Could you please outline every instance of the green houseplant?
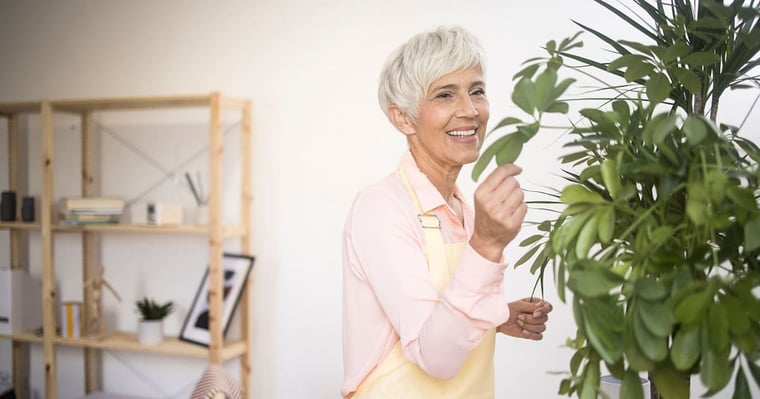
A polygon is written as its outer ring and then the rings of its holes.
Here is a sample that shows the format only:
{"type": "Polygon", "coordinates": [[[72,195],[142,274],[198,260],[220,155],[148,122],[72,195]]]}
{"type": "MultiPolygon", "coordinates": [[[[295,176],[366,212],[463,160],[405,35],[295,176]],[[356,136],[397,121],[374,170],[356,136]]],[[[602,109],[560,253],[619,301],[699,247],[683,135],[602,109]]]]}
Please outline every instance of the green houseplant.
{"type": "Polygon", "coordinates": [[[138,328],[138,340],[141,344],[148,345],[155,345],[160,344],[163,340],[163,319],[174,311],[173,301],[169,301],[164,303],[159,303],[154,300],[144,296],[143,298],[135,302],[136,310],[141,316],[138,328]]]}
{"type": "Polygon", "coordinates": [[[585,99],[600,101],[570,117],[569,138],[560,157],[566,186],[542,191],[543,199],[528,202],[552,213],[548,219],[532,222],[537,231],[519,244],[529,249],[515,265],[530,264],[542,290],[545,273],[552,272],[560,300],[571,303],[578,334],[567,341],[574,350],[568,377],[560,384],[559,393],[591,399],[598,397],[602,366],[622,381],[621,398],[643,398],[639,375],[645,372],[653,382],[653,398],[689,398],[691,375],[698,375],[710,395],[724,389],[733,378],[735,398],[749,398],[752,381],[760,386],[760,237],[759,178],[760,148],[741,135],[746,126],[718,122],[720,98],[731,89],[760,89],[756,68],[760,63],[760,12],[757,1],[660,1],[635,0],[615,6],[608,1],[593,0],[643,36],[643,42],[617,40],[578,22],[583,31],[606,44],[614,55],[606,62],[581,56],[580,34],[544,46],[548,56],[529,60],[517,75],[511,100],[528,116],[506,117],[492,130],[509,131],[490,143],[472,170],[474,181],[494,158],[498,165],[516,161],[525,143],[547,128],[546,119],[571,112],[566,92],[577,81],[573,78],[560,79],[560,73],[578,73],[598,85],[585,99]]]}
{"type": "Polygon", "coordinates": [[[141,300],[136,301],[136,309],[141,316],[141,320],[161,320],[173,312],[173,302],[170,301],[162,304],[159,303],[154,300],[144,296],[141,300]]]}

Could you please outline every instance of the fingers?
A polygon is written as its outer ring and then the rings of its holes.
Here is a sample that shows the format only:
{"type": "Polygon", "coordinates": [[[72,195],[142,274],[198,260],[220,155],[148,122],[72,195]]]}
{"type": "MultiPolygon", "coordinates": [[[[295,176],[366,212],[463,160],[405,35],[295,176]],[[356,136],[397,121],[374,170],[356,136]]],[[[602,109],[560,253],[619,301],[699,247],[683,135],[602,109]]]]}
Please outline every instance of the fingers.
{"type": "Polygon", "coordinates": [[[475,198],[476,202],[480,202],[492,206],[498,206],[508,201],[512,211],[514,211],[523,199],[523,193],[515,176],[521,173],[522,169],[515,165],[509,165],[502,166],[493,171],[479,186],[475,193],[475,198]]]}
{"type": "Polygon", "coordinates": [[[546,324],[548,321],[548,314],[553,310],[553,306],[548,302],[535,298],[525,298],[517,302],[521,305],[517,306],[522,308],[517,318],[517,325],[522,329],[521,333],[523,338],[535,340],[541,340],[547,328],[546,324]]]}
{"type": "Polygon", "coordinates": [[[520,310],[527,313],[532,313],[534,317],[540,317],[544,315],[548,315],[553,309],[553,306],[549,302],[536,298],[531,297],[529,298],[524,298],[520,301],[529,305],[520,310]]]}

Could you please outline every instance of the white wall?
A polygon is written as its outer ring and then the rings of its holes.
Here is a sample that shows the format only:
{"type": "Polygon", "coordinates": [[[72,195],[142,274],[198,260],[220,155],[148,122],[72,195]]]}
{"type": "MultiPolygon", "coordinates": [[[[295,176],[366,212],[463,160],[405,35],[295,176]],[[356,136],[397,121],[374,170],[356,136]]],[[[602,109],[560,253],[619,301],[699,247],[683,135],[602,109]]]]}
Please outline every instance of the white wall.
{"type": "MultiPolygon", "coordinates": [[[[480,37],[489,56],[488,72],[492,122],[515,111],[509,104],[512,74],[549,39],[561,39],[579,30],[569,19],[577,19],[612,33],[620,25],[590,1],[519,1],[487,0],[459,1],[351,0],[311,1],[305,0],[193,2],[180,0],[112,2],[74,0],[55,2],[1,0],[0,9],[0,101],[142,95],[187,94],[215,91],[254,100],[254,174],[253,247],[256,260],[253,283],[253,398],[337,398],[342,376],[341,351],[341,230],[346,209],[358,187],[391,171],[406,144],[386,121],[375,100],[376,78],[387,53],[414,33],[442,24],[462,24],[480,37]]],[[[550,281],[546,295],[556,306],[545,341],[537,343],[499,337],[497,353],[497,397],[555,397],[561,377],[549,372],[566,370],[570,351],[561,346],[575,332],[570,309],[557,300],[550,281]]],[[[106,385],[110,390],[162,397],[184,397],[203,364],[163,357],[108,353],[106,385]]],[[[557,165],[552,154],[559,145],[548,140],[530,145],[519,162],[526,168],[521,180],[525,186],[551,184],[557,165]]],[[[62,369],[61,398],[80,394],[76,349],[59,351],[59,368],[63,359],[76,366],[62,369]]],[[[534,279],[525,268],[507,273],[507,295],[515,298],[529,295],[534,279]]],[[[191,301],[199,276],[194,271],[168,290],[177,302],[191,301]]],[[[127,296],[134,297],[147,289],[134,273],[111,271],[127,296]]],[[[132,315],[129,306],[112,304],[118,311],[111,322],[129,328],[132,315]]],[[[157,261],[138,247],[129,254],[137,264],[157,261]]],[[[203,249],[181,254],[183,264],[204,258],[203,249]]],[[[460,182],[467,193],[473,191],[467,168],[460,182]]],[[[522,251],[514,245],[508,251],[509,260],[517,260],[522,251]]],[[[175,315],[169,331],[177,331],[182,315],[175,315]]],[[[32,378],[37,392],[42,390],[41,376],[32,378]]],[[[62,239],[55,247],[74,244],[62,239]]],[[[734,108],[740,116],[748,107],[734,108]]]]}

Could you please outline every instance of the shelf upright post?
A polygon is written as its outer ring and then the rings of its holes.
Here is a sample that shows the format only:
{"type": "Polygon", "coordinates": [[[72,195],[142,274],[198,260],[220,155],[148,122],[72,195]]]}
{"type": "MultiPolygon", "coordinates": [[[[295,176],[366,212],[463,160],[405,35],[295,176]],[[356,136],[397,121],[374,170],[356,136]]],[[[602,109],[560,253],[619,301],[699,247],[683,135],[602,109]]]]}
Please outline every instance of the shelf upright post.
{"type": "MultiPolygon", "coordinates": [[[[19,197],[22,194],[19,174],[21,170],[18,163],[20,147],[19,118],[19,114],[15,113],[8,117],[8,162],[9,184],[9,189],[15,191],[19,197]]],[[[16,269],[23,268],[23,265],[20,242],[22,233],[18,230],[10,230],[10,263],[11,269],[16,269]]],[[[15,218],[16,221],[20,220],[20,216],[17,207],[15,218]]]]}
{"type": "MultiPolygon", "coordinates": [[[[97,194],[96,181],[94,175],[95,167],[94,156],[95,152],[93,111],[88,110],[81,113],[81,192],[83,197],[89,197],[97,194]]],[[[83,308],[84,321],[83,332],[85,336],[91,336],[102,332],[102,315],[99,311],[102,307],[102,298],[95,298],[94,293],[95,289],[94,285],[83,286],[84,310],[83,308]]],[[[100,259],[98,252],[99,246],[97,233],[82,231],[82,253],[83,257],[82,272],[82,282],[94,281],[98,272],[97,265],[100,259]]],[[[101,389],[100,369],[101,370],[99,351],[92,348],[84,348],[85,373],[84,377],[85,393],[95,392],[101,389]]]]}
{"type": "MultiPolygon", "coordinates": [[[[21,153],[26,154],[28,149],[26,144],[29,140],[22,140],[19,127],[20,114],[14,113],[9,115],[7,119],[8,127],[8,159],[9,189],[14,191],[20,195],[27,186],[23,183],[26,179],[26,167],[22,167],[19,162],[21,153]]],[[[30,363],[30,354],[29,343],[13,340],[12,345],[14,391],[18,397],[29,397],[28,386],[28,378],[30,363]]],[[[28,269],[28,251],[22,251],[22,248],[26,248],[27,235],[19,230],[10,230],[10,269],[28,269]]],[[[18,213],[15,220],[19,220],[18,213]]]]}
{"type": "Polygon", "coordinates": [[[54,131],[53,108],[50,100],[43,100],[41,104],[42,131],[41,146],[42,172],[42,182],[40,207],[41,231],[42,263],[43,347],[45,367],[44,369],[45,395],[47,399],[57,399],[57,373],[54,340],[56,336],[55,303],[56,296],[55,289],[55,277],[53,263],[53,240],[52,233],[53,211],[52,207],[53,197],[54,139],[54,131]]]}
{"type": "MultiPolygon", "coordinates": [[[[252,255],[250,230],[251,216],[252,192],[251,163],[252,109],[251,100],[244,101],[242,112],[241,135],[241,172],[242,182],[240,220],[243,230],[240,246],[243,254],[252,255]]],[[[241,339],[245,342],[250,342],[250,293],[252,282],[252,272],[248,277],[240,302],[241,326],[241,339]]],[[[250,345],[246,345],[246,350],[240,358],[241,366],[241,375],[243,390],[243,397],[250,397],[251,351],[250,345]]]]}
{"type": "Polygon", "coordinates": [[[221,112],[221,100],[219,92],[212,92],[210,97],[209,158],[209,221],[209,303],[210,315],[217,315],[210,317],[209,326],[210,343],[209,348],[209,363],[217,365],[222,365],[223,334],[222,317],[223,267],[222,263],[223,255],[222,214],[221,210],[222,204],[222,190],[223,130],[221,112]]]}

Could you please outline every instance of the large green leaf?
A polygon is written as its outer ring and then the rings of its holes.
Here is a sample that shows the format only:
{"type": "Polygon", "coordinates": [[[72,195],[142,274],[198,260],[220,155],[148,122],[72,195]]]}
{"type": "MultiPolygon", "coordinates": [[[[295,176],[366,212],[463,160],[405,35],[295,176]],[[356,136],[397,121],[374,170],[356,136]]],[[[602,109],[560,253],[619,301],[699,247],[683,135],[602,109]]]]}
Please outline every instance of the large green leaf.
{"type": "Polygon", "coordinates": [[[760,365],[750,360],[747,363],[754,380],[757,385],[760,386],[760,365]]]}
{"type": "Polygon", "coordinates": [[[624,74],[626,82],[631,82],[636,81],[642,78],[651,74],[654,70],[654,65],[648,62],[640,62],[636,63],[629,65],[624,74]]]}
{"type": "Polygon", "coordinates": [[[473,167],[472,174],[473,181],[477,181],[480,176],[492,159],[496,158],[497,165],[514,162],[521,152],[524,140],[522,135],[516,131],[499,138],[486,148],[480,156],[473,167]],[[515,158],[510,161],[511,157],[515,158]]]}
{"type": "Polygon", "coordinates": [[[603,269],[593,269],[591,270],[584,270],[572,271],[568,280],[568,287],[579,296],[590,298],[599,297],[606,295],[614,288],[620,285],[622,278],[618,275],[610,271],[603,269]]]}
{"type": "Polygon", "coordinates": [[[628,68],[634,65],[645,63],[647,60],[647,58],[641,55],[637,54],[627,54],[621,56],[609,63],[607,70],[612,71],[617,70],[621,68],[628,68]]]}
{"type": "Polygon", "coordinates": [[[710,348],[716,353],[723,353],[729,349],[729,322],[727,313],[728,307],[719,303],[714,303],[709,307],[708,316],[708,326],[707,330],[708,334],[708,340],[710,344],[710,348]]]}
{"type": "MultiPolygon", "coordinates": [[[[554,87],[548,99],[548,103],[556,103],[556,99],[557,101],[564,93],[576,80],[571,78],[567,78],[554,87]]],[[[547,111],[548,113],[548,108],[547,111]]]]}
{"type": "Polygon", "coordinates": [[[729,352],[721,353],[716,353],[708,348],[706,351],[703,343],[702,358],[700,372],[700,380],[708,389],[716,391],[721,389],[729,382],[732,372],[732,367],[730,367],[729,356],[729,352]]]}
{"type": "Polygon", "coordinates": [[[636,280],[635,284],[636,288],[635,291],[637,295],[644,299],[654,301],[662,299],[668,294],[666,286],[660,282],[651,277],[643,277],[636,280]]]}
{"type": "Polygon", "coordinates": [[[744,230],[745,247],[746,251],[754,251],[760,248],[760,215],[752,219],[745,225],[744,230]]]}
{"type": "Polygon", "coordinates": [[[681,39],[674,44],[668,47],[665,52],[662,53],[661,58],[662,62],[668,63],[676,60],[681,57],[685,56],[691,52],[691,47],[681,39]]]}
{"type": "Polygon", "coordinates": [[[597,399],[597,391],[599,386],[600,380],[600,368],[598,362],[589,362],[586,367],[584,371],[584,375],[583,384],[580,393],[580,399],[597,399]]]}
{"type": "Polygon", "coordinates": [[[751,399],[752,395],[746,378],[744,372],[743,367],[739,366],[734,385],[734,394],[731,399],[751,399]]]}
{"type": "Polygon", "coordinates": [[[528,114],[532,115],[535,109],[535,84],[528,78],[522,77],[515,86],[512,95],[512,101],[521,109],[528,114]]]}
{"type": "Polygon", "coordinates": [[[622,185],[618,169],[616,160],[608,157],[601,165],[601,173],[604,184],[612,198],[617,200],[622,185]]]}
{"type": "Polygon", "coordinates": [[[690,369],[696,363],[699,358],[701,353],[700,340],[700,336],[701,330],[700,326],[691,326],[687,328],[681,328],[676,334],[670,352],[671,360],[676,369],[685,371],[690,369]]]}
{"type": "Polygon", "coordinates": [[[658,72],[652,73],[646,83],[646,94],[651,103],[657,104],[668,98],[671,90],[671,85],[667,76],[658,72]]]}
{"type": "Polygon", "coordinates": [[[750,189],[732,185],[726,190],[726,194],[732,201],[735,204],[739,207],[751,212],[754,212],[758,210],[758,206],[753,193],[750,189]]]}
{"type": "Polygon", "coordinates": [[[569,111],[569,105],[567,102],[559,101],[555,101],[555,102],[545,109],[544,112],[549,113],[554,113],[567,114],[569,111]]]}
{"type": "Polygon", "coordinates": [[[530,245],[538,241],[544,237],[544,235],[542,234],[534,234],[522,240],[519,244],[520,247],[525,247],[530,245]]]}
{"type": "Polygon", "coordinates": [[[505,117],[494,127],[491,129],[491,133],[492,132],[503,127],[520,123],[522,123],[522,120],[518,118],[514,117],[505,117]]]}
{"type": "Polygon", "coordinates": [[[626,329],[623,334],[624,350],[625,356],[628,363],[631,368],[639,372],[651,370],[654,368],[654,363],[644,355],[636,342],[631,322],[626,322],[626,329]]]}
{"type": "Polygon", "coordinates": [[[692,115],[686,119],[682,128],[687,137],[689,144],[693,146],[699,144],[707,137],[708,131],[707,127],[701,118],[692,115]]]}
{"type": "Polygon", "coordinates": [[[590,212],[584,212],[570,218],[557,229],[555,234],[551,238],[552,249],[556,253],[562,253],[568,250],[570,246],[577,238],[578,233],[584,225],[587,220],[594,214],[590,212]]]}
{"type": "Polygon", "coordinates": [[[620,399],[640,399],[644,397],[644,394],[640,378],[637,372],[629,369],[625,373],[622,383],[620,393],[620,399]]]}
{"type": "Polygon", "coordinates": [[[638,302],[638,306],[637,308],[639,316],[648,330],[653,334],[660,337],[668,337],[672,331],[674,322],[674,319],[670,310],[661,303],[643,300],[638,302]]]}
{"type": "Polygon", "coordinates": [[[731,295],[722,297],[721,302],[726,308],[729,324],[729,328],[732,334],[737,335],[737,336],[746,334],[750,329],[751,324],[747,313],[737,298],[731,295]]]}
{"type": "Polygon", "coordinates": [[[523,264],[533,257],[533,256],[541,247],[540,245],[536,245],[529,250],[515,263],[514,267],[516,268],[521,265],[523,264]]]}
{"type": "Polygon", "coordinates": [[[578,259],[586,259],[590,249],[596,241],[598,234],[599,217],[601,213],[597,211],[593,216],[588,219],[588,220],[579,232],[576,242],[575,252],[578,259]]]}
{"type": "Polygon", "coordinates": [[[522,150],[525,141],[523,135],[518,133],[519,134],[511,134],[508,140],[504,142],[502,146],[498,150],[495,155],[496,165],[503,165],[513,163],[518,158],[522,150]]]}
{"type": "Polygon", "coordinates": [[[689,398],[690,384],[688,377],[688,373],[684,372],[680,372],[672,367],[669,363],[665,362],[658,365],[658,366],[652,373],[655,385],[662,398],[671,398],[675,399],[680,398],[689,398]]]}
{"type": "Polygon", "coordinates": [[[637,342],[643,354],[652,361],[657,362],[664,360],[668,356],[667,339],[666,337],[659,337],[648,330],[640,317],[635,317],[633,320],[633,331],[637,342]]]}
{"type": "Polygon", "coordinates": [[[671,135],[676,128],[676,125],[678,118],[676,115],[669,115],[662,119],[657,120],[657,122],[653,122],[654,124],[653,128],[651,132],[651,142],[655,144],[660,145],[660,150],[663,151],[668,147],[663,146],[662,144],[665,139],[671,135]]]}
{"type": "Polygon", "coordinates": [[[623,352],[622,339],[622,335],[616,332],[611,331],[609,323],[591,312],[586,312],[584,320],[584,331],[589,341],[605,362],[613,364],[620,360],[623,352]]]}
{"type": "MultiPolygon", "coordinates": [[[[641,135],[645,144],[650,145],[654,144],[654,139],[653,139],[655,128],[659,126],[660,122],[661,122],[669,117],[669,114],[661,113],[663,114],[658,114],[647,120],[641,135]]],[[[671,125],[668,122],[665,126],[671,125]]]]}
{"type": "Polygon", "coordinates": [[[597,204],[606,203],[606,200],[598,194],[589,190],[582,185],[578,184],[573,184],[565,187],[562,191],[560,198],[561,202],[565,204],[588,203],[593,203],[597,204]]]}
{"type": "Polygon", "coordinates": [[[605,206],[599,215],[598,220],[598,232],[599,238],[602,243],[607,244],[611,242],[615,229],[615,206],[605,206]]]}
{"type": "Polygon", "coordinates": [[[699,78],[695,73],[688,69],[678,68],[674,68],[672,72],[678,82],[690,92],[693,94],[699,94],[702,89],[702,83],[699,78]]]}
{"type": "Polygon", "coordinates": [[[555,99],[551,95],[557,80],[557,74],[555,70],[551,69],[547,69],[536,77],[535,86],[535,92],[534,103],[537,109],[542,112],[552,104],[555,99]]]}
{"type": "Polygon", "coordinates": [[[515,74],[514,74],[512,78],[513,80],[519,77],[522,78],[526,78],[531,79],[532,77],[539,68],[540,64],[536,63],[526,66],[526,67],[515,74]]]}
{"type": "Polygon", "coordinates": [[[708,221],[708,212],[709,200],[707,190],[703,184],[695,182],[687,183],[687,188],[688,196],[686,206],[686,213],[694,224],[698,226],[704,226],[708,221]]]}
{"type": "Polygon", "coordinates": [[[696,52],[683,57],[683,61],[693,67],[698,67],[710,65],[714,64],[720,61],[720,57],[712,52],[696,52]]]}
{"type": "Polygon", "coordinates": [[[676,307],[674,313],[676,320],[683,324],[692,324],[701,320],[705,314],[711,301],[711,296],[709,291],[699,291],[686,296],[676,307]]]}

